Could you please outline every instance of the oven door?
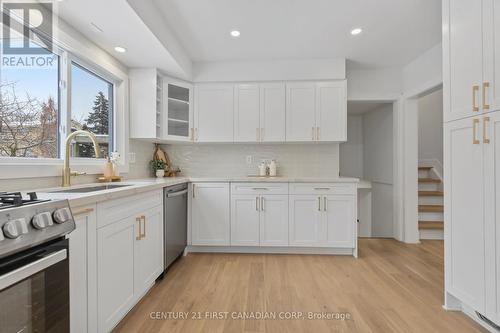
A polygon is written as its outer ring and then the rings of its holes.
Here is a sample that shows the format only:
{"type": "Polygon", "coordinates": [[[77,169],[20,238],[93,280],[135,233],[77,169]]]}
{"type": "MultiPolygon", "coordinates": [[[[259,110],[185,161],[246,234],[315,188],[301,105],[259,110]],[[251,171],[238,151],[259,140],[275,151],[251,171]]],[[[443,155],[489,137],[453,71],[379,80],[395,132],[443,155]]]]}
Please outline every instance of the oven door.
{"type": "Polygon", "coordinates": [[[33,248],[0,260],[0,332],[69,332],[69,277],[68,254],[68,240],[60,240],[33,248]]]}

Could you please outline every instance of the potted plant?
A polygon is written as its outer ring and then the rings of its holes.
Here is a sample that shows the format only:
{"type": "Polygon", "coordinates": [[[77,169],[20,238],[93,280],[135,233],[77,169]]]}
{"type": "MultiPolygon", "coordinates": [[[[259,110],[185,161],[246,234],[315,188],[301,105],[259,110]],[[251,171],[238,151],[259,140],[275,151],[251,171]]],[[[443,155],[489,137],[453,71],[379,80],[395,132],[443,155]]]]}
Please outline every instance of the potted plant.
{"type": "Polygon", "coordinates": [[[155,173],[156,177],[160,178],[164,177],[166,164],[164,161],[160,160],[153,160],[150,162],[154,175],[155,173]]]}

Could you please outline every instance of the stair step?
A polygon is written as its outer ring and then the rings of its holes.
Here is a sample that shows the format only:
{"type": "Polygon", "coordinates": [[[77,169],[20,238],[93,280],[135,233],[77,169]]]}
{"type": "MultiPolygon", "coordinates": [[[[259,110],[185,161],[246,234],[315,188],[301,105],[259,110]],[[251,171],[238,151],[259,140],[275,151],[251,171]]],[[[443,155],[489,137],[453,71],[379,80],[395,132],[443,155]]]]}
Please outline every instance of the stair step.
{"type": "Polygon", "coordinates": [[[444,210],[444,209],[443,205],[419,205],[418,207],[418,211],[421,212],[443,212],[444,210]]]}
{"type": "Polygon", "coordinates": [[[444,226],[443,221],[419,221],[419,229],[425,229],[440,230],[444,229],[444,226]]]}
{"type": "Polygon", "coordinates": [[[418,194],[420,196],[441,196],[441,198],[444,194],[444,192],[440,191],[419,191],[418,194]]]}
{"type": "Polygon", "coordinates": [[[430,170],[434,167],[426,166],[420,166],[419,165],[418,170],[430,170]]]}
{"type": "Polygon", "coordinates": [[[430,178],[420,178],[417,180],[421,183],[441,183],[441,180],[440,179],[430,178]]]}

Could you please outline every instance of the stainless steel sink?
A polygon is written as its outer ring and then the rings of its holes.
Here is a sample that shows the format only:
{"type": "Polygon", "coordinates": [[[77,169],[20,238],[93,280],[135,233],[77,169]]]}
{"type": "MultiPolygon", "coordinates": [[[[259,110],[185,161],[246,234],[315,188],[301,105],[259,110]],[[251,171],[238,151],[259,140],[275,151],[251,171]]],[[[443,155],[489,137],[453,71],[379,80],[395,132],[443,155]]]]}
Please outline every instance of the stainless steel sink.
{"type": "Polygon", "coordinates": [[[112,185],[102,185],[87,187],[68,189],[59,190],[48,192],[51,193],[85,193],[92,192],[101,191],[119,188],[126,187],[131,185],[122,184],[120,185],[114,184],[112,185]]]}

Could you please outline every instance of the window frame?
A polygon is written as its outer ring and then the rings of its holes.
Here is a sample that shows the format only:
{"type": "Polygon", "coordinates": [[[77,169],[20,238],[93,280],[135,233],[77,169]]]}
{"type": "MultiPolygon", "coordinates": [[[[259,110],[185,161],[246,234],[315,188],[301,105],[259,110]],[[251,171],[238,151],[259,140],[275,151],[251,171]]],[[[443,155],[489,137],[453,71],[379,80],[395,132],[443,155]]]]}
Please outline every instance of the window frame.
{"type": "MultiPolygon", "coordinates": [[[[85,43],[69,36],[69,40],[65,42],[54,41],[52,53],[59,55],[59,91],[58,98],[59,102],[58,129],[58,158],[0,157],[0,179],[19,178],[48,177],[61,176],[65,150],[65,140],[71,127],[70,111],[71,107],[71,63],[74,62],[84,69],[113,84],[112,98],[113,108],[112,124],[113,128],[112,139],[113,147],[110,146],[110,151],[118,151],[121,157],[119,161],[120,171],[125,173],[129,172],[128,157],[129,136],[128,125],[128,73],[123,70],[120,63],[113,64],[114,58],[110,61],[100,56],[104,51],[96,46],[90,47],[85,43]]],[[[101,174],[105,158],[92,158],[70,157],[70,165],[79,168],[76,170],[92,174],[101,174]]]]}

